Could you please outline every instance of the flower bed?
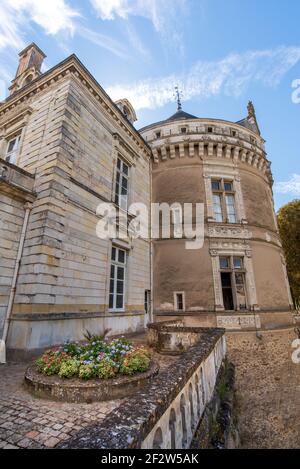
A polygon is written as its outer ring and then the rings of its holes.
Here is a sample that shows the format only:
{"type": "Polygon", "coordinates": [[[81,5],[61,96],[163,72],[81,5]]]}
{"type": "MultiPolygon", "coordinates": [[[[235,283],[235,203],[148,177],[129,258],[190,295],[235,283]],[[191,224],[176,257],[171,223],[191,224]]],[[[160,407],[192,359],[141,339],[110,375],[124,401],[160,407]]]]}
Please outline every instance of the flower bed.
{"type": "Polygon", "coordinates": [[[110,341],[100,336],[91,336],[87,335],[87,342],[83,344],[75,343],[66,343],[61,347],[55,350],[48,350],[39,358],[34,362],[34,367],[37,372],[49,376],[56,375],[60,378],[64,379],[73,378],[79,378],[83,380],[98,379],[109,379],[117,377],[119,375],[132,375],[145,372],[150,368],[151,358],[150,352],[144,347],[140,346],[135,346],[128,340],[124,338],[114,339],[110,341]]]}
{"type": "Polygon", "coordinates": [[[36,397],[75,403],[86,402],[86,403],[123,398],[133,394],[151,380],[159,372],[159,366],[151,358],[150,352],[144,347],[135,345],[124,338],[114,339],[110,341],[102,337],[92,336],[88,334],[86,343],[66,343],[61,347],[47,351],[30,366],[26,369],[24,383],[28,390],[36,397]]]}

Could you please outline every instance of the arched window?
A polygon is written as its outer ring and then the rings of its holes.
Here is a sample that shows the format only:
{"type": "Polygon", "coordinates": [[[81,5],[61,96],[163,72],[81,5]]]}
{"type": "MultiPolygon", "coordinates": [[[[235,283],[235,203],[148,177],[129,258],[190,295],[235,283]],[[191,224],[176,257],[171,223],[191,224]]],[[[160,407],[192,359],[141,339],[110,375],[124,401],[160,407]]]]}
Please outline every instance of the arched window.
{"type": "Polygon", "coordinates": [[[186,448],[187,444],[187,435],[186,416],[186,403],[184,395],[182,393],[180,401],[180,408],[182,424],[182,447],[185,448],[186,448]]]}
{"type": "Polygon", "coordinates": [[[199,417],[201,409],[200,402],[200,397],[199,390],[200,386],[198,374],[196,374],[195,379],[195,385],[197,401],[197,413],[199,417]]]}
{"type": "Polygon", "coordinates": [[[23,86],[25,86],[29,84],[33,79],[33,75],[31,74],[29,75],[28,75],[25,79],[23,83],[23,86]]]}
{"type": "Polygon", "coordinates": [[[203,369],[202,367],[200,371],[201,385],[201,392],[202,402],[204,406],[206,402],[205,390],[205,386],[204,379],[203,369]]]}
{"type": "Polygon", "coordinates": [[[195,424],[194,406],[193,399],[193,388],[191,382],[189,385],[189,397],[190,409],[191,425],[192,430],[195,424]]]}
{"type": "Polygon", "coordinates": [[[169,427],[171,435],[171,449],[176,449],[176,432],[175,428],[176,422],[176,414],[174,409],[171,409],[169,420],[169,427]]]}
{"type": "Polygon", "coordinates": [[[158,427],[155,433],[153,441],[153,449],[160,449],[162,448],[163,440],[162,431],[160,427],[158,427]]]}

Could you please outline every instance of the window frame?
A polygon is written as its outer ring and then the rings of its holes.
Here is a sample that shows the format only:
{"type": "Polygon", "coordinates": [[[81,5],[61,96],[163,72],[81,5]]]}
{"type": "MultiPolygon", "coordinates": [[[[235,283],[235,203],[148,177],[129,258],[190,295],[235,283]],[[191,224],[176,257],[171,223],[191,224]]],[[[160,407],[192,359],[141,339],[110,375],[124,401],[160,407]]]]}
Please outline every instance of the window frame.
{"type": "Polygon", "coordinates": [[[225,223],[234,224],[238,223],[237,213],[236,198],[236,192],[234,187],[234,183],[233,179],[227,178],[223,178],[211,177],[211,184],[210,184],[212,196],[212,201],[213,213],[214,221],[220,223],[225,223]],[[214,198],[216,195],[220,200],[220,204],[219,204],[221,211],[216,212],[215,207],[216,204],[214,198]],[[233,197],[233,204],[227,204],[228,197],[233,197]],[[219,189],[214,189],[213,186],[214,182],[219,184],[219,189]],[[225,187],[225,184],[231,184],[231,190],[227,190],[225,187]],[[227,207],[231,206],[235,209],[232,214],[227,207]],[[222,219],[223,220],[217,219],[216,215],[221,215],[222,219]],[[230,221],[230,216],[234,216],[234,221],[230,221]]]}
{"type": "Polygon", "coordinates": [[[5,157],[5,161],[12,164],[17,164],[19,154],[20,150],[22,134],[22,131],[18,132],[5,138],[6,144],[5,157]],[[17,147],[12,150],[9,153],[9,148],[10,144],[15,140],[17,143],[17,147]],[[11,156],[14,155],[14,161],[11,161],[11,156]]]}
{"type": "Polygon", "coordinates": [[[131,168],[130,164],[126,161],[118,154],[116,166],[116,174],[114,188],[114,202],[118,208],[127,212],[128,211],[130,192],[130,176],[131,168]],[[127,180],[127,189],[126,187],[127,193],[122,195],[122,189],[125,189],[123,185],[123,180],[127,180]],[[120,204],[122,200],[123,200],[126,195],[126,208],[120,204]],[[128,173],[124,172],[124,164],[128,169],[128,173]],[[117,166],[120,161],[120,168],[117,166]]]}
{"type": "Polygon", "coordinates": [[[174,311],[182,312],[186,311],[185,300],[185,292],[183,291],[176,291],[173,293],[174,297],[174,311]],[[178,306],[178,295],[182,295],[182,309],[179,309],[178,306]]]}
{"type": "Polygon", "coordinates": [[[127,281],[127,275],[128,251],[125,249],[112,244],[110,265],[109,274],[109,287],[108,308],[109,312],[124,312],[125,310],[126,299],[127,281]],[[122,307],[117,307],[117,296],[121,296],[118,292],[118,282],[123,281],[123,287],[122,296],[123,298],[122,307]],[[118,279],[118,270],[119,268],[123,269],[123,279],[118,279]],[[124,262],[119,261],[119,252],[124,252],[124,262]],[[113,298],[113,302],[112,307],[110,301],[112,296],[113,298]],[[114,267],[114,274],[112,278],[112,267],[114,267]],[[111,281],[113,281],[113,290],[111,290],[111,281]],[[113,253],[115,249],[115,259],[113,259],[113,253]]]}
{"type": "Polygon", "coordinates": [[[219,254],[218,259],[219,257],[219,271],[220,281],[222,285],[221,272],[230,273],[231,282],[231,286],[233,295],[234,311],[243,311],[248,309],[249,305],[248,293],[247,284],[247,272],[245,268],[245,257],[242,255],[228,254],[219,254]],[[243,279],[243,284],[245,295],[245,308],[241,309],[237,303],[238,299],[238,294],[236,278],[236,274],[240,274],[243,279]],[[229,261],[229,265],[225,268],[221,267],[221,261],[220,263],[221,258],[227,258],[229,261]],[[234,259],[237,258],[241,259],[241,267],[235,267],[234,259]]]}

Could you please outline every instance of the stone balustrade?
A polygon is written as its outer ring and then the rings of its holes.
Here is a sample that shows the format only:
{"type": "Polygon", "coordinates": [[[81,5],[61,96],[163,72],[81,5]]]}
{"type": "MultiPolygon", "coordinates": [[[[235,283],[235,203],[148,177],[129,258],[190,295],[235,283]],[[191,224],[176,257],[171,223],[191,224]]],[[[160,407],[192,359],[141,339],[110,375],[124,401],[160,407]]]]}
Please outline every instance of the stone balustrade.
{"type": "Polygon", "coordinates": [[[189,447],[205,410],[213,395],[217,379],[221,366],[226,354],[225,329],[212,328],[201,336],[201,340],[180,356],[175,362],[162,372],[150,383],[126,400],[99,424],[94,425],[81,431],[71,439],[63,443],[60,447],[66,448],[125,449],[130,448],[153,449],[176,448],[180,449],[189,447]]]}

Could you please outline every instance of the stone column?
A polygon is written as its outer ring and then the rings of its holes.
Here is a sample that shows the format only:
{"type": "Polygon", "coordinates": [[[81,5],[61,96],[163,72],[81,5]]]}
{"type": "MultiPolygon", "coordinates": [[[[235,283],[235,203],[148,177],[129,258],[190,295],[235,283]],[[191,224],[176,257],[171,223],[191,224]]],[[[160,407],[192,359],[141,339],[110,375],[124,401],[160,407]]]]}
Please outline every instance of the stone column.
{"type": "Polygon", "coordinates": [[[221,279],[219,269],[219,259],[218,252],[215,250],[210,249],[210,253],[212,262],[213,280],[214,284],[215,304],[215,310],[218,311],[223,311],[224,309],[223,297],[222,290],[221,279]]]}
{"type": "Polygon", "coordinates": [[[245,266],[246,272],[246,286],[248,294],[248,298],[249,306],[253,308],[254,310],[258,310],[260,309],[258,305],[256,288],[253,268],[252,257],[252,252],[250,251],[246,251],[246,255],[244,259],[245,266]]]}

